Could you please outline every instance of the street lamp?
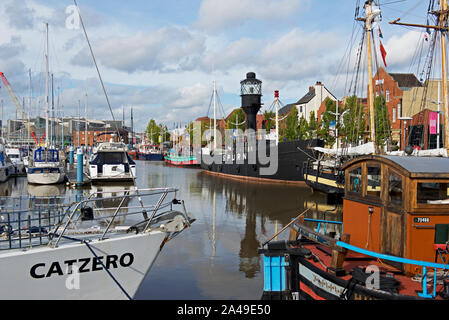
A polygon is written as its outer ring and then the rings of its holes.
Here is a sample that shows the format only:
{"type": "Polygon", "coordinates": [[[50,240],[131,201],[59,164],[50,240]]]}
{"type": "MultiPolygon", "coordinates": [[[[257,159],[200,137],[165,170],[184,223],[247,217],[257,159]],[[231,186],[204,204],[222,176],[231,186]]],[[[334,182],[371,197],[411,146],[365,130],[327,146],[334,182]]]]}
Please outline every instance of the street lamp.
{"type": "Polygon", "coordinates": [[[406,130],[406,126],[407,120],[412,120],[412,118],[410,117],[398,117],[398,120],[402,120],[404,121],[403,128],[404,126],[403,135],[403,147],[405,151],[405,144],[406,130]]]}

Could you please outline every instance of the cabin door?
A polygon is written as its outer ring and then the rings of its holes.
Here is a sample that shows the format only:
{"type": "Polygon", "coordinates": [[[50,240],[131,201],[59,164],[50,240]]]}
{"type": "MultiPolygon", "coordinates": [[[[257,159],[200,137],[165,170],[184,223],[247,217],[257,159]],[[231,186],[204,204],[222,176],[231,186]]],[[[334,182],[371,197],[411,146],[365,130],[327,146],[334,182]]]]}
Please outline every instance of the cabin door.
{"type": "Polygon", "coordinates": [[[404,216],[402,213],[393,211],[393,207],[384,209],[382,228],[382,253],[399,257],[403,257],[404,237],[404,232],[403,228],[404,222],[404,216]]]}
{"type": "Polygon", "coordinates": [[[404,222],[405,216],[403,207],[404,185],[403,177],[399,174],[394,172],[395,171],[388,170],[387,185],[386,203],[383,209],[382,230],[382,252],[386,254],[403,257],[404,252],[405,232],[404,228],[405,224],[404,222]]]}

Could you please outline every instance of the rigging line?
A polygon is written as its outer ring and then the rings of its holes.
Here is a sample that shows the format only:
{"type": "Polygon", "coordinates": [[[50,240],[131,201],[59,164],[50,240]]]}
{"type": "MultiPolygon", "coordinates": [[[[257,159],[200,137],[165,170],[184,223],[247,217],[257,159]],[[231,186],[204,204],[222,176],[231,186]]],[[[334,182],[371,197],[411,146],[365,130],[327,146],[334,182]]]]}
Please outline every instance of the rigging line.
{"type": "Polygon", "coordinates": [[[121,137],[119,132],[118,125],[115,120],[115,119],[109,99],[107,92],[102,79],[101,74],[98,67],[96,59],[94,55],[92,47],[89,40],[81,14],[81,13],[76,0],[73,0],[75,5],[77,9],[80,20],[83,30],[85,36],[91,53],[92,58],[96,68],[103,91],[105,95],[110,112],[115,125],[118,136],[121,137]]]}
{"type": "Polygon", "coordinates": [[[206,114],[208,118],[209,116],[209,114],[212,103],[213,97],[213,92],[210,99],[210,101],[207,113],[208,114],[206,114]]]}
{"type": "MultiPolygon", "coordinates": [[[[80,9],[78,5],[76,0],[73,0],[78,12],[78,13],[83,30],[85,36],[90,50],[91,54],[93,60],[103,89],[107,102],[113,121],[114,125],[115,125],[118,137],[122,138],[119,131],[118,125],[115,119],[109,99],[98,66],[93,51],[92,47],[89,40],[81,14],[80,9]]],[[[136,185],[136,192],[138,195],[138,200],[142,208],[142,212],[145,218],[147,213],[144,206],[142,199],[139,195],[137,186],[136,182],[136,178],[132,172],[128,157],[127,151],[124,151],[125,155],[125,159],[129,166],[129,171],[135,187],[136,185]]]]}

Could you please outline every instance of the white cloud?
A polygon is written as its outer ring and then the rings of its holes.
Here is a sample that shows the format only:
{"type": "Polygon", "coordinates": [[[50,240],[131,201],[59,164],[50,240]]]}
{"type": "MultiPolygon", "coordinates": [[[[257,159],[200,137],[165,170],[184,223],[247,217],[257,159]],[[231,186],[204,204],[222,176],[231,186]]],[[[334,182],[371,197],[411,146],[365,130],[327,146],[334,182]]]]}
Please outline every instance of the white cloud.
{"type": "MultiPolygon", "coordinates": [[[[195,67],[196,58],[204,52],[204,37],[191,33],[186,28],[172,27],[164,27],[154,32],[148,33],[140,31],[131,36],[121,37],[108,37],[97,43],[94,50],[97,58],[104,66],[126,72],[131,73],[138,71],[150,71],[171,72],[179,70],[189,70],[195,67]]],[[[92,66],[90,54],[86,46],[74,56],[72,60],[73,64],[79,66],[92,66]]]]}
{"type": "Polygon", "coordinates": [[[195,25],[200,28],[209,31],[215,31],[238,26],[243,24],[247,21],[253,19],[271,19],[275,21],[287,18],[297,13],[300,8],[303,1],[299,0],[229,0],[225,1],[219,0],[203,0],[200,6],[198,20],[195,25]]]}

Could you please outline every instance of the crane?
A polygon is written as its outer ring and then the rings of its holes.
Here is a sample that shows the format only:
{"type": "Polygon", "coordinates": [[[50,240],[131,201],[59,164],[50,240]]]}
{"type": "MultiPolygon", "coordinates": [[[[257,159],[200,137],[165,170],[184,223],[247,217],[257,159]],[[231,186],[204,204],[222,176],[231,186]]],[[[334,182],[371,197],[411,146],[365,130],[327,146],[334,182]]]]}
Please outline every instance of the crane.
{"type": "MultiPolygon", "coordinates": [[[[11,86],[3,72],[0,72],[0,77],[1,77],[5,87],[9,94],[11,99],[15,105],[21,117],[28,128],[28,132],[30,132],[31,125],[27,116],[23,108],[13,90],[11,86]]],[[[30,133],[32,135],[31,136],[38,145],[38,141],[35,133],[34,130],[30,133]]]]}

